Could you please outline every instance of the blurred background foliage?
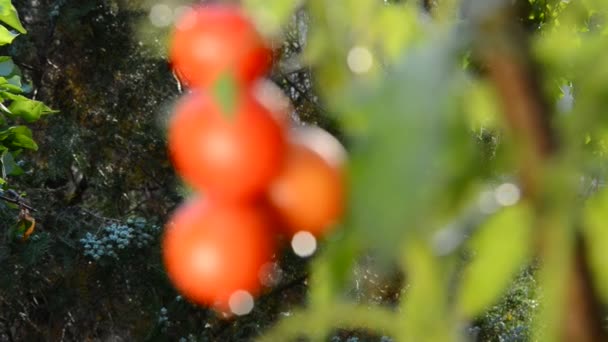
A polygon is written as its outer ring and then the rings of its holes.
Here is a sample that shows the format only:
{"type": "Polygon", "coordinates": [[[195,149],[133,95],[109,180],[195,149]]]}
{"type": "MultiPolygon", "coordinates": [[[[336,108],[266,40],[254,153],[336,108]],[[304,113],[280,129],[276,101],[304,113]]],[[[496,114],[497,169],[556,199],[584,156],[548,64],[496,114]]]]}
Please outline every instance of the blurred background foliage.
{"type": "Polygon", "coordinates": [[[350,151],[348,209],[339,230],[323,242],[313,259],[299,259],[287,249],[278,265],[276,285],[261,296],[250,315],[225,320],[206,309],[188,304],[168,283],[160,259],[159,237],[166,217],[187,192],[175,176],[166,156],[165,122],[181,89],[166,60],[167,35],[175,19],[191,0],[13,0],[27,34],[0,48],[12,57],[29,96],[61,112],[29,124],[39,150],[18,156],[22,175],[5,174],[11,188],[21,193],[36,210],[37,230],[26,243],[11,239],[8,232],[19,214],[13,206],[0,202],[0,341],[72,340],[227,341],[253,340],[282,341],[298,338],[327,341],[441,341],[604,340],[608,291],[608,231],[608,194],[605,188],[608,123],[604,110],[608,96],[608,46],[606,20],[608,1],[475,0],[403,1],[361,0],[241,1],[276,49],[272,78],[294,103],[293,122],[323,126],[339,138],[350,151]]]}

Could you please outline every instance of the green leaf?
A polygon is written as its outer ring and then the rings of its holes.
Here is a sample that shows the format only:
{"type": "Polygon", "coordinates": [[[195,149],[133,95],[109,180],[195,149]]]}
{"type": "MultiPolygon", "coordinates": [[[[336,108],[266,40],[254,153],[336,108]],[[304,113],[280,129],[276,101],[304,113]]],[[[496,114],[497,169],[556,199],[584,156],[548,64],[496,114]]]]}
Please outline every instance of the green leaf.
{"type": "Polygon", "coordinates": [[[27,126],[19,125],[18,126],[14,126],[7,129],[7,131],[13,134],[17,134],[26,136],[32,138],[33,136],[31,131],[27,126]]]}
{"type": "Polygon", "coordinates": [[[8,83],[6,84],[0,85],[0,90],[3,91],[10,92],[15,94],[19,94],[23,92],[23,89],[20,87],[8,83]]]}
{"type": "Polygon", "coordinates": [[[456,102],[462,87],[462,74],[458,67],[458,60],[451,42],[441,39],[423,47],[411,50],[403,65],[387,70],[387,77],[380,82],[353,82],[343,93],[327,99],[328,103],[335,105],[347,134],[351,137],[351,152],[349,162],[349,204],[344,222],[367,238],[364,242],[389,258],[400,249],[399,245],[417,229],[428,226],[428,221],[439,202],[447,200],[446,190],[449,177],[457,177],[473,163],[464,162],[471,159],[472,145],[456,102]]]}
{"type": "Polygon", "coordinates": [[[37,150],[38,146],[32,138],[22,134],[15,134],[14,138],[12,141],[12,145],[18,147],[20,147],[33,150],[37,150]]]}
{"type": "Polygon", "coordinates": [[[390,61],[395,61],[403,55],[403,51],[417,38],[423,33],[417,19],[418,13],[417,5],[414,3],[409,3],[405,6],[382,6],[378,12],[374,19],[374,24],[369,28],[377,38],[381,45],[383,51],[390,61]]]}
{"type": "Polygon", "coordinates": [[[263,34],[270,35],[277,35],[283,32],[283,28],[290,18],[293,12],[302,1],[268,0],[246,0],[242,3],[252,16],[258,28],[263,34]]]}
{"type": "MultiPolygon", "coordinates": [[[[33,90],[33,84],[30,82],[28,82],[21,85],[21,89],[23,93],[31,93],[33,90]]],[[[59,111],[54,111],[57,112],[59,111]]]]}
{"type": "Polygon", "coordinates": [[[471,128],[476,131],[482,129],[491,129],[496,127],[502,114],[496,94],[490,84],[482,81],[477,81],[472,83],[470,87],[467,90],[465,103],[466,107],[465,113],[467,114],[471,128]]]}
{"type": "MultiPolygon", "coordinates": [[[[0,115],[0,126],[3,126],[7,124],[7,122],[4,115],[0,115]]],[[[4,107],[0,102],[0,111],[1,111],[6,113],[5,108],[7,107],[4,107]]],[[[1,147],[0,149],[1,151],[1,147]]]]}
{"type": "Polygon", "coordinates": [[[1,156],[0,160],[2,164],[2,177],[5,178],[8,176],[14,175],[18,175],[23,174],[23,171],[21,167],[20,167],[16,164],[14,159],[12,153],[5,151],[1,156]]]}
{"type": "MultiPolygon", "coordinates": [[[[20,117],[24,119],[28,122],[33,122],[39,119],[43,115],[51,114],[58,112],[51,109],[41,102],[40,101],[32,100],[22,96],[11,96],[13,101],[8,108],[10,112],[9,116],[16,117],[20,117]]],[[[0,85],[0,87],[7,86],[5,85],[0,85]]]]}
{"type": "Polygon", "coordinates": [[[353,266],[356,260],[356,256],[359,251],[359,243],[355,234],[351,231],[343,231],[343,227],[337,228],[337,235],[329,236],[327,247],[314,261],[310,289],[310,305],[320,309],[324,307],[333,300],[337,298],[343,291],[347,282],[352,275],[353,266]]]}
{"type": "Polygon", "coordinates": [[[513,278],[529,256],[531,249],[531,231],[533,217],[531,208],[524,202],[504,209],[488,219],[481,227],[471,242],[471,247],[475,254],[474,258],[464,271],[462,283],[459,293],[459,304],[461,312],[467,317],[471,318],[476,316],[489,306],[495,302],[506,289],[513,278]]]}
{"type": "Polygon", "coordinates": [[[605,302],[608,302],[608,258],[606,258],[606,251],[608,251],[608,190],[603,190],[590,199],[587,203],[584,209],[584,220],[583,233],[588,247],[586,251],[597,290],[605,302]]]}
{"type": "Polygon", "coordinates": [[[11,57],[7,56],[0,56],[0,76],[5,77],[6,77],[12,74],[15,68],[15,65],[11,57]]]}
{"type": "Polygon", "coordinates": [[[455,336],[450,336],[452,323],[449,314],[447,297],[444,295],[445,289],[444,285],[447,279],[445,269],[439,260],[422,240],[410,242],[403,250],[403,265],[408,278],[408,285],[402,296],[402,301],[399,310],[403,326],[400,330],[401,336],[396,340],[403,341],[456,341],[455,336]]]}
{"type": "Polygon", "coordinates": [[[234,76],[229,73],[223,73],[215,82],[212,88],[212,93],[214,98],[218,103],[223,115],[229,118],[233,116],[235,113],[237,97],[238,87],[234,78],[234,76]]]}
{"type": "Polygon", "coordinates": [[[14,134],[14,129],[18,127],[26,127],[24,126],[14,126],[2,131],[0,131],[0,141],[3,141],[7,139],[13,134],[14,134]]]}
{"type": "Polygon", "coordinates": [[[37,145],[32,138],[32,134],[30,129],[25,126],[14,126],[0,132],[0,141],[2,141],[4,145],[10,148],[15,149],[25,148],[35,150],[39,149],[37,145]]]}
{"type": "Polygon", "coordinates": [[[22,25],[17,12],[16,8],[12,4],[11,0],[0,0],[0,20],[11,27],[23,34],[27,33],[26,29],[22,25]]]}
{"type": "Polygon", "coordinates": [[[0,46],[12,43],[12,41],[19,35],[10,31],[5,27],[0,25],[0,46]]]}
{"type": "Polygon", "coordinates": [[[20,88],[22,84],[20,75],[9,75],[11,76],[6,79],[8,83],[9,84],[10,84],[20,88]]]}
{"type": "Polygon", "coordinates": [[[22,85],[21,87],[20,76],[15,75],[10,78],[11,79],[6,79],[7,83],[0,84],[0,90],[16,94],[19,94],[23,92],[22,85]],[[17,83],[19,84],[14,84],[17,83]]]}

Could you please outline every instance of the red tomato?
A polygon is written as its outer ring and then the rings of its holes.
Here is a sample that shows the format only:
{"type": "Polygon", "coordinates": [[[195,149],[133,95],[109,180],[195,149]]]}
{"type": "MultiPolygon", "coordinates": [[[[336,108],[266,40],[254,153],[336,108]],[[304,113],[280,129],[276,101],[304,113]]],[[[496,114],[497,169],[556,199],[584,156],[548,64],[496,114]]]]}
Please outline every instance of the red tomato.
{"type": "Polygon", "coordinates": [[[168,136],[169,148],[172,160],[178,173],[197,190],[227,200],[242,200],[263,193],[268,184],[280,170],[283,158],[285,144],[283,130],[267,109],[258,103],[249,92],[242,93],[237,99],[234,114],[226,115],[210,96],[198,92],[186,96],[177,106],[169,125],[168,136]]]}
{"type": "Polygon", "coordinates": [[[344,197],[341,171],[327,162],[319,155],[307,147],[297,144],[291,144],[281,173],[270,185],[268,191],[268,200],[280,219],[283,225],[291,234],[301,231],[307,231],[317,236],[327,233],[333,226],[342,214],[344,197]]]}
{"type": "Polygon", "coordinates": [[[244,290],[255,296],[261,290],[260,271],[265,264],[271,261],[271,257],[274,250],[273,237],[270,233],[270,223],[264,211],[254,206],[222,203],[196,198],[180,206],[167,224],[162,243],[163,260],[170,280],[173,284],[185,297],[198,304],[212,306],[223,311],[228,311],[230,298],[237,290],[244,290]]]}
{"type": "Polygon", "coordinates": [[[265,74],[270,68],[272,56],[271,51],[257,31],[252,23],[245,15],[239,7],[232,5],[220,5],[216,4],[195,7],[184,14],[176,23],[176,27],[171,37],[169,55],[174,68],[186,84],[192,87],[211,87],[216,80],[224,73],[229,72],[241,85],[247,85],[265,74]]]}

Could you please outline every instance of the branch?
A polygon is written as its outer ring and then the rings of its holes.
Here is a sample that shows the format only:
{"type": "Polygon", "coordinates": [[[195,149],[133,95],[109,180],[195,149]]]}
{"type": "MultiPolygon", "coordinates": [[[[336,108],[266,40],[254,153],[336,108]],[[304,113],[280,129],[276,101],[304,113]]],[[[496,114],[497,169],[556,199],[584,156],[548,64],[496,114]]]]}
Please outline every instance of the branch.
{"type": "Polygon", "coordinates": [[[327,113],[319,104],[318,102],[313,100],[309,97],[307,91],[303,90],[284,73],[283,72],[279,72],[279,76],[290,86],[298,93],[310,104],[320,113],[327,113]]]}
{"type": "Polygon", "coordinates": [[[36,210],[24,201],[22,197],[12,190],[8,190],[7,192],[12,195],[12,197],[8,197],[4,195],[5,192],[0,193],[0,199],[10,203],[16,204],[23,208],[27,209],[30,211],[35,212],[36,210]]]}

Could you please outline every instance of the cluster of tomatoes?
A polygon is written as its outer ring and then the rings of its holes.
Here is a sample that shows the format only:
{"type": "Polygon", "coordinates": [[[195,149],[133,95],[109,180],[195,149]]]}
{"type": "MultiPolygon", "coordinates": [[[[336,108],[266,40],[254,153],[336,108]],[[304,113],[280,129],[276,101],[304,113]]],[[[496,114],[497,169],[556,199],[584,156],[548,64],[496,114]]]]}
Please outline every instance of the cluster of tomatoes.
{"type": "Polygon", "coordinates": [[[320,238],[332,228],[341,215],[344,195],[342,173],[344,153],[341,145],[326,132],[318,128],[289,127],[289,102],[275,85],[263,79],[271,67],[271,50],[239,7],[227,5],[206,5],[190,9],[175,25],[170,48],[170,58],[175,71],[191,90],[176,105],[168,127],[169,152],[176,171],[198,193],[177,209],[167,223],[162,243],[164,263],[170,280],[181,293],[195,303],[213,307],[224,312],[234,312],[240,301],[251,299],[263,290],[267,267],[276,255],[283,237],[290,239],[301,232],[320,238]]]}

